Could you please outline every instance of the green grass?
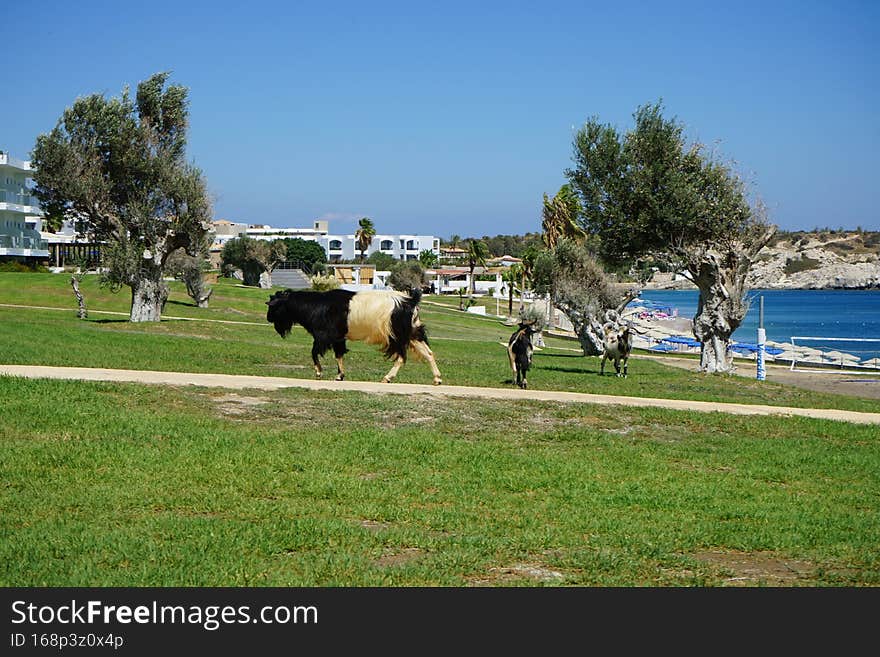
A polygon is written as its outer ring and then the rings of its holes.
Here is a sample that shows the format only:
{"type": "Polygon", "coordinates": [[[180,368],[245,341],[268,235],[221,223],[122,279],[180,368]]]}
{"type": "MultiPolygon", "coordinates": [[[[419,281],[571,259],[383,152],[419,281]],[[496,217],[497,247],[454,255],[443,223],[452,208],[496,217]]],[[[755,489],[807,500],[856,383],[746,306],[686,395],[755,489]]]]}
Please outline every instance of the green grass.
{"type": "MultiPolygon", "coordinates": [[[[265,320],[266,291],[241,287],[224,280],[216,286],[208,310],[194,307],[180,285],[174,282],[162,323],[128,323],[129,296],[124,292],[114,294],[99,287],[93,275],[81,283],[90,313],[88,321],[76,320],[75,301],[66,276],[47,274],[0,274],[0,303],[66,309],[62,310],[0,307],[0,363],[226,373],[313,378],[310,354],[311,337],[299,326],[283,341],[265,320]],[[171,319],[184,316],[198,321],[171,319]]],[[[577,342],[548,336],[546,349],[536,352],[528,380],[534,389],[632,396],[877,411],[877,401],[822,393],[734,376],[710,376],[666,365],[639,351],[630,359],[628,379],[599,375],[600,358],[582,356],[577,342]]],[[[512,385],[505,345],[513,329],[497,319],[458,312],[456,300],[428,297],[423,303],[422,313],[445,385],[508,387],[512,385]]],[[[348,380],[379,381],[391,366],[374,347],[349,342],[350,353],[345,357],[348,380]]],[[[398,382],[431,383],[428,365],[412,359],[399,373],[398,382]]],[[[335,364],[331,356],[325,359],[328,372],[335,373],[335,364]]]]}
{"type": "Polygon", "coordinates": [[[796,418],[760,418],[590,406],[387,396],[294,390],[231,393],[215,390],[0,378],[0,473],[4,485],[0,491],[0,586],[467,586],[471,585],[706,586],[742,585],[873,586],[880,584],[879,457],[875,428],[796,418]],[[785,564],[782,580],[771,564],[785,564]],[[751,565],[741,572],[729,559],[751,565]]]}
{"type": "MultiPolygon", "coordinates": [[[[880,586],[880,456],[876,427],[800,418],[738,416],[588,405],[293,390],[272,392],[0,378],[0,586],[729,586],[880,586]]],[[[207,309],[194,308],[176,283],[164,315],[197,318],[141,324],[127,323],[128,295],[98,288],[92,276],[82,282],[91,317],[78,321],[67,277],[41,274],[0,274],[0,303],[57,307],[64,311],[0,306],[0,362],[312,377],[308,337],[300,328],[283,341],[265,321],[266,292],[220,282],[207,309]]],[[[698,375],[635,354],[628,379],[598,376],[598,359],[580,357],[573,342],[550,338],[528,378],[535,388],[877,411],[876,402],[826,395],[733,377],[698,375]]],[[[467,315],[426,298],[423,313],[446,384],[511,386],[503,346],[512,329],[491,318],[467,315]]],[[[347,363],[351,380],[378,380],[389,367],[375,349],[352,343],[347,363]]],[[[429,383],[428,366],[413,361],[401,370],[400,381],[429,383]]]]}

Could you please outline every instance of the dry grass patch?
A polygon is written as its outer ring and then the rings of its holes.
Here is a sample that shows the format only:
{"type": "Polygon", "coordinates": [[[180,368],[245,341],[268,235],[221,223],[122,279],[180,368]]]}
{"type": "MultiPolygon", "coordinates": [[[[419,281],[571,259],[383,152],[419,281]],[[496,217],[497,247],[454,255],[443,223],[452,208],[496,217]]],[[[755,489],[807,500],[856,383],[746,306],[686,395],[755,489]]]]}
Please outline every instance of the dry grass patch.
{"type": "Polygon", "coordinates": [[[707,551],[689,555],[693,558],[729,575],[722,580],[726,585],[741,586],[760,584],[772,586],[790,586],[797,582],[811,579],[815,570],[814,565],[802,560],[786,559],[769,552],[707,551]]]}
{"type": "Polygon", "coordinates": [[[565,579],[565,575],[558,571],[547,568],[544,564],[536,563],[519,563],[504,567],[491,567],[487,576],[471,579],[468,583],[472,586],[495,586],[514,583],[519,581],[550,583],[560,583],[565,579]]]}
{"type": "Polygon", "coordinates": [[[400,549],[387,549],[383,555],[377,559],[373,561],[373,565],[384,568],[400,566],[405,565],[420,558],[424,553],[423,549],[415,547],[407,547],[400,549]]]}
{"type": "Polygon", "coordinates": [[[377,532],[382,531],[387,529],[391,526],[390,523],[367,519],[363,519],[358,522],[358,525],[363,528],[373,532],[377,532]]]}
{"type": "Polygon", "coordinates": [[[249,413],[253,408],[265,405],[271,402],[269,398],[244,396],[233,393],[229,393],[219,397],[212,397],[213,401],[219,406],[220,413],[225,416],[234,415],[241,415],[249,413]]]}

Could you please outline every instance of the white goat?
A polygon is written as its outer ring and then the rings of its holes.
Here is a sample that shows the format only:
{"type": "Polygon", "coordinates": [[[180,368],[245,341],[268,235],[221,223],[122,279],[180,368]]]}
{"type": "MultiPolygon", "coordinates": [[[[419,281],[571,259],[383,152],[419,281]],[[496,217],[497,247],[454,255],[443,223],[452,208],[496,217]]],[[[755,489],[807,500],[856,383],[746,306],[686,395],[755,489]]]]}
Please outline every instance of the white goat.
{"type": "Polygon", "coordinates": [[[628,325],[618,327],[612,324],[606,324],[604,328],[604,348],[599,375],[604,375],[604,371],[606,360],[613,361],[617,376],[626,378],[628,359],[632,349],[634,329],[628,325]],[[623,366],[623,372],[621,375],[621,362],[623,366]]]}

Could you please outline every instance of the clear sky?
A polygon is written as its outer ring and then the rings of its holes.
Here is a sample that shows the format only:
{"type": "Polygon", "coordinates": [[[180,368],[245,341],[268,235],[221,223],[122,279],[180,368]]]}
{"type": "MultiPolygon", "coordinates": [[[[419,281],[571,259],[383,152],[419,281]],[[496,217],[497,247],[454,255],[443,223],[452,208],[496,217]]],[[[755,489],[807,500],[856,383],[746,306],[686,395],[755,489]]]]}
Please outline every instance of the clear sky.
{"type": "Polygon", "coordinates": [[[378,231],[470,236],[539,232],[542,194],[558,191],[570,162],[573,131],[592,116],[626,130],[637,106],[662,100],[666,115],[682,121],[690,138],[712,145],[737,166],[769,208],[772,222],[791,230],[824,226],[880,230],[878,158],[880,141],[880,1],[607,2],[385,2],[155,1],[149,2],[42,1],[26,3],[4,21],[4,68],[0,90],[0,148],[26,160],[39,133],[47,132],[77,96],[98,92],[112,97],[158,71],[171,70],[173,82],[189,86],[191,104],[190,159],[205,172],[215,203],[215,218],[280,226],[308,226],[317,218],[329,219],[331,232],[352,232],[359,217],[370,216],[378,231]]]}

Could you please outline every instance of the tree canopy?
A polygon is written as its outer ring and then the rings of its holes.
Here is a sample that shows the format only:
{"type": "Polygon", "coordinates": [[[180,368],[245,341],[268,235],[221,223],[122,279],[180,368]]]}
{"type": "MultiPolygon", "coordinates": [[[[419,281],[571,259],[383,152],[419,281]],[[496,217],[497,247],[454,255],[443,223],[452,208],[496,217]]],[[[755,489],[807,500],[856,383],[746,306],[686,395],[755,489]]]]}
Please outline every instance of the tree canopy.
{"type": "Polygon", "coordinates": [[[314,241],[310,240],[304,240],[300,238],[283,238],[283,242],[286,248],[286,260],[299,265],[303,269],[313,273],[322,267],[326,262],[326,253],[321,245],[314,241]]]}
{"type": "Polygon", "coordinates": [[[635,127],[622,135],[613,127],[591,118],[577,133],[574,140],[574,167],[566,170],[572,187],[578,191],[582,207],[579,217],[583,228],[600,238],[601,256],[612,263],[648,253],[665,260],[684,258],[694,245],[712,243],[721,246],[767,232],[766,217],[760,205],[750,206],[745,183],[731,168],[706,152],[702,143],[688,144],[684,137],[684,126],[676,120],[663,117],[661,104],[641,106],[634,115],[635,127]]]}
{"type": "Polygon", "coordinates": [[[103,265],[109,269],[104,281],[115,287],[128,286],[132,292],[131,321],[159,321],[168,290],[162,281],[166,258],[179,247],[193,256],[200,255],[213,213],[202,173],[184,159],[188,124],[188,91],[184,86],[167,84],[169,73],[157,73],[139,84],[133,100],[126,87],[119,97],[107,98],[97,93],[79,98],[66,109],[51,132],[38,136],[32,156],[35,186],[34,192],[51,223],[66,219],[75,220],[92,240],[106,242],[103,265]]]}

